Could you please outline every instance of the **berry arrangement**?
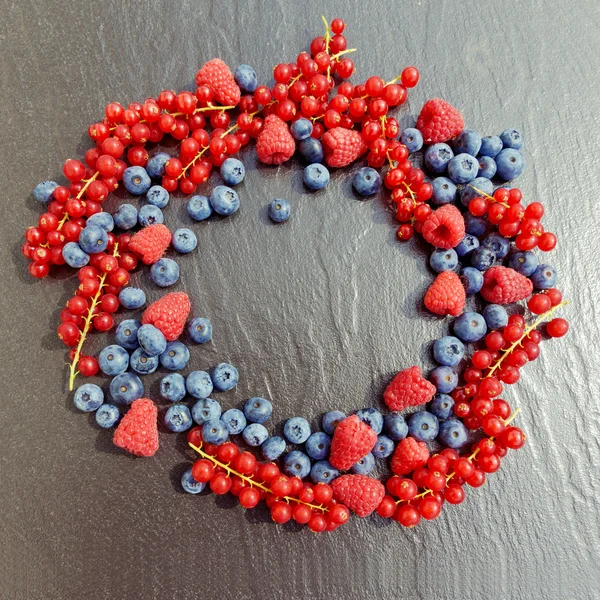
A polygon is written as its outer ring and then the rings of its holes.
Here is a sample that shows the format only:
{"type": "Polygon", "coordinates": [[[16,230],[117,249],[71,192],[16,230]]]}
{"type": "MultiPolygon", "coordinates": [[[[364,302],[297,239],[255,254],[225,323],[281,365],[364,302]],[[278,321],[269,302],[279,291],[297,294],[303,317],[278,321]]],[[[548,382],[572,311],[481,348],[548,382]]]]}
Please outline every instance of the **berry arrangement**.
{"type": "MultiPolygon", "coordinates": [[[[403,130],[391,111],[403,105],[421,77],[416,67],[407,67],[389,82],[375,75],[358,85],[348,81],[355,71],[342,19],[324,20],[325,32],[292,62],[275,65],[273,86],[259,85],[255,70],[242,64],[233,73],[221,59],[211,59],[196,73],[196,92],[167,90],[138,104],[108,103],[103,120],[87,128],[93,144],[82,160],[67,159],[62,170],[68,184],[45,181],[36,186],[33,196],[47,208],[36,225],[27,229],[22,249],[31,275],[42,280],[55,266],[66,265],[77,270],[78,287],[61,312],[57,335],[69,349],[69,389],[73,391],[77,377],[109,376],[108,392],[92,382],[78,386],[72,399],[79,410],[93,413],[100,428],[113,429],[113,444],[135,456],[151,457],[159,450],[158,418],[171,432],[185,434],[196,459],[181,476],[182,489],[193,495],[209,489],[216,495],[232,493],[247,510],[265,501],[274,522],[281,524],[292,520],[316,532],[333,531],[352,516],[391,518],[407,528],[438,517],[444,504],[461,504],[469,487],[481,487],[509,452],[523,447],[527,437],[513,422],[518,413],[501,396],[506,386],[517,383],[526,364],[539,358],[541,341],[566,335],[569,323],[553,314],[564,304],[555,269],[538,257],[556,248],[557,237],[543,227],[544,206],[537,201],[526,204],[521,189],[509,185],[524,171],[523,135],[514,128],[486,137],[466,127],[461,112],[443,99],[429,99],[422,108],[414,126],[403,130]],[[130,274],[144,263],[155,286],[167,289],[180,279],[179,261],[164,255],[170,247],[183,256],[198,246],[192,222],[226,217],[238,211],[240,198],[234,187],[245,179],[245,166],[235,155],[254,139],[259,161],[276,166],[297,156],[304,162],[303,183],[311,193],[328,187],[331,168],[343,168],[362,158],[367,162],[352,179],[358,198],[379,194],[399,222],[397,238],[404,242],[419,233],[433,248],[428,264],[436,275],[422,299],[427,310],[445,319],[451,333],[433,342],[432,353],[437,366],[425,377],[418,365],[398,372],[383,393],[384,412],[369,406],[349,416],[336,409],[323,414],[319,432],[302,416],[287,420],[280,435],[272,435],[266,427],[274,407],[268,399],[255,397],[225,410],[213,396],[234,391],[240,375],[236,366],[223,362],[210,369],[180,373],[190,362],[189,344],[209,344],[214,334],[209,318],[192,315],[192,303],[185,292],[169,292],[147,307],[145,291],[130,285],[130,274]],[[187,196],[188,225],[172,232],[164,223],[164,210],[176,192],[187,196]],[[144,197],[142,207],[124,202],[111,213],[103,209],[104,200],[121,185],[133,197],[144,197]],[[84,352],[91,331],[113,331],[115,339],[95,356],[84,352]],[[159,399],[147,398],[143,377],[163,368],[159,399]],[[204,195],[195,192],[217,170],[223,182],[204,195]],[[157,148],[169,137],[177,142],[170,154],[157,148]],[[121,309],[139,312],[115,323],[121,309]],[[160,416],[156,401],[170,404],[160,416]]],[[[267,208],[272,222],[283,225],[293,211],[286,199],[272,199],[267,208]]]]}

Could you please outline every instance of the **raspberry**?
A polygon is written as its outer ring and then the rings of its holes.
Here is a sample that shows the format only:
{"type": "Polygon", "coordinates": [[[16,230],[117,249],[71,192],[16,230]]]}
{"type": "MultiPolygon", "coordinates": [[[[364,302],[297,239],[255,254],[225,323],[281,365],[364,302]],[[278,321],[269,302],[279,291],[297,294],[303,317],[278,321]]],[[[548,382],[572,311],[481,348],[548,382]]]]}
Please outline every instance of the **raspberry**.
{"type": "Polygon", "coordinates": [[[422,235],[425,240],[437,248],[448,249],[453,248],[461,242],[465,235],[465,225],[463,216],[455,206],[450,204],[446,204],[435,211],[424,221],[422,228],[422,235]]]}
{"type": "Polygon", "coordinates": [[[437,98],[426,102],[420,112],[417,122],[416,127],[422,133],[425,143],[430,144],[441,142],[445,142],[458,135],[464,128],[464,120],[462,114],[454,107],[445,101],[437,98]]]}
{"type": "Polygon", "coordinates": [[[276,115],[272,114],[265,119],[262,130],[257,139],[256,148],[257,154],[260,161],[267,164],[280,164],[290,159],[295,151],[295,142],[285,122],[276,115]]]}
{"type": "Polygon", "coordinates": [[[186,293],[182,292],[174,292],[166,295],[153,303],[147,308],[143,314],[142,319],[142,324],[151,324],[160,330],[168,341],[173,341],[177,339],[182,332],[191,307],[190,301],[186,293]]]}
{"type": "Polygon", "coordinates": [[[458,316],[463,312],[466,299],[466,293],[458,275],[452,271],[444,271],[438,275],[427,291],[424,298],[424,303],[427,309],[434,314],[458,316]]]}
{"type": "Polygon", "coordinates": [[[372,450],[377,440],[377,435],[371,427],[361,421],[356,415],[352,415],[339,423],[334,432],[333,438],[330,451],[330,460],[331,465],[340,470],[347,470],[372,450]]]}
{"type": "Polygon", "coordinates": [[[385,494],[385,487],[379,480],[363,475],[357,474],[352,475],[344,475],[335,479],[331,485],[333,489],[335,499],[345,505],[360,517],[365,517],[371,514],[379,505],[385,494]]]}
{"type": "Polygon", "coordinates": [[[487,270],[484,275],[484,283],[480,293],[485,300],[491,303],[498,304],[506,304],[516,302],[525,298],[531,295],[533,290],[533,284],[527,277],[510,268],[501,266],[496,266],[487,270]]]}
{"type": "Polygon", "coordinates": [[[157,409],[153,402],[146,398],[141,398],[133,402],[129,410],[118,425],[113,437],[113,441],[115,445],[137,456],[142,456],[149,457],[154,455],[159,447],[157,423],[157,409]]]}
{"type": "Polygon", "coordinates": [[[418,468],[426,466],[429,456],[429,452],[425,443],[418,441],[411,437],[407,437],[402,440],[396,448],[391,460],[391,470],[398,475],[404,475],[409,473],[418,468]]]}
{"type": "Polygon", "coordinates": [[[332,167],[343,167],[353,162],[367,150],[367,146],[361,135],[358,131],[346,129],[342,127],[336,127],[328,131],[323,135],[322,142],[325,155],[325,160],[328,165],[332,167]]]}
{"type": "Polygon", "coordinates": [[[399,411],[409,406],[415,406],[423,404],[429,401],[436,394],[436,389],[434,385],[422,377],[421,370],[418,366],[413,366],[398,373],[387,387],[384,393],[384,401],[389,408],[394,411],[399,411]]]}
{"type": "Polygon", "coordinates": [[[128,248],[141,258],[142,262],[147,265],[153,264],[160,259],[171,242],[172,236],[170,231],[164,224],[154,224],[142,229],[133,235],[129,243],[128,248]]]}
{"type": "Polygon", "coordinates": [[[236,83],[232,74],[229,68],[221,59],[216,58],[209,61],[203,65],[196,75],[196,82],[198,86],[206,85],[212,90],[216,101],[223,105],[237,106],[241,97],[240,89],[236,83]]]}

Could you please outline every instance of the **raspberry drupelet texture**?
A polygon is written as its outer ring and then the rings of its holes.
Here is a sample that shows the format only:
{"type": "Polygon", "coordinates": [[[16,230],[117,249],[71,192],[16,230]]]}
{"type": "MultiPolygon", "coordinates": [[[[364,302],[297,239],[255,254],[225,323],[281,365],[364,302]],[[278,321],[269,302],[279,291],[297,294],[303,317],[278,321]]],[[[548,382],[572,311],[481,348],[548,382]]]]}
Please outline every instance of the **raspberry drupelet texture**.
{"type": "Polygon", "coordinates": [[[326,163],[331,167],[345,167],[354,161],[359,157],[367,150],[367,146],[361,135],[358,131],[348,129],[340,127],[336,127],[326,132],[323,136],[322,140],[325,156],[326,163]]]}
{"type": "Polygon", "coordinates": [[[438,275],[427,291],[424,298],[424,304],[429,311],[435,314],[457,316],[461,314],[464,310],[466,298],[466,293],[458,275],[452,271],[444,271],[438,275]]]}
{"type": "Polygon", "coordinates": [[[284,121],[276,115],[272,114],[265,119],[262,130],[257,139],[256,148],[257,154],[260,161],[267,164],[280,164],[289,160],[295,152],[295,141],[290,132],[288,127],[284,121]]]}
{"type": "Polygon", "coordinates": [[[484,283],[480,293],[486,301],[496,304],[507,304],[523,300],[532,294],[533,286],[531,280],[508,267],[498,266],[494,266],[486,271],[484,277],[484,283]]]}
{"type": "Polygon", "coordinates": [[[462,115],[457,109],[447,102],[437,98],[427,101],[421,110],[416,125],[417,129],[421,131],[424,140],[427,144],[431,144],[448,141],[459,134],[464,128],[464,120],[462,115]]]}
{"type": "Polygon", "coordinates": [[[420,442],[411,437],[407,437],[399,443],[392,457],[391,464],[391,468],[394,473],[398,475],[404,475],[409,473],[418,468],[425,466],[429,458],[429,450],[424,442],[420,442]]]}
{"type": "Polygon", "coordinates": [[[160,259],[171,242],[172,235],[169,229],[163,224],[154,224],[142,229],[133,235],[129,243],[129,249],[135,253],[140,258],[144,264],[149,265],[155,263],[160,259]]]}
{"type": "Polygon", "coordinates": [[[144,398],[133,401],[129,410],[118,425],[113,437],[113,441],[115,445],[137,456],[149,457],[154,455],[159,447],[157,423],[157,408],[151,400],[144,398]]]}
{"type": "Polygon", "coordinates": [[[361,421],[356,415],[352,415],[339,423],[335,430],[331,444],[329,461],[336,469],[345,470],[349,469],[359,460],[369,453],[375,445],[377,441],[377,435],[371,427],[361,421]]]}
{"type": "Polygon", "coordinates": [[[389,409],[395,411],[400,411],[409,406],[417,406],[429,402],[436,392],[436,389],[434,385],[422,377],[421,369],[417,366],[413,366],[398,373],[387,387],[384,393],[384,400],[389,409]]]}
{"type": "Polygon", "coordinates": [[[203,65],[196,75],[196,85],[201,86],[206,85],[211,89],[217,102],[225,106],[237,106],[241,97],[241,92],[229,68],[221,59],[216,58],[209,61],[203,65]]]}
{"type": "Polygon", "coordinates": [[[154,302],[146,309],[142,317],[142,324],[151,324],[161,331],[168,341],[174,341],[180,336],[184,328],[191,306],[190,300],[186,293],[182,292],[173,292],[154,302]]]}
{"type": "Polygon", "coordinates": [[[465,225],[463,216],[457,208],[451,204],[446,204],[435,211],[424,221],[422,228],[422,235],[425,240],[437,248],[448,249],[453,248],[461,242],[465,235],[465,225]]]}
{"type": "Polygon", "coordinates": [[[343,475],[332,482],[334,497],[338,502],[341,502],[360,517],[365,517],[371,514],[379,505],[385,494],[385,486],[378,480],[364,475],[356,474],[351,475],[343,475]]]}

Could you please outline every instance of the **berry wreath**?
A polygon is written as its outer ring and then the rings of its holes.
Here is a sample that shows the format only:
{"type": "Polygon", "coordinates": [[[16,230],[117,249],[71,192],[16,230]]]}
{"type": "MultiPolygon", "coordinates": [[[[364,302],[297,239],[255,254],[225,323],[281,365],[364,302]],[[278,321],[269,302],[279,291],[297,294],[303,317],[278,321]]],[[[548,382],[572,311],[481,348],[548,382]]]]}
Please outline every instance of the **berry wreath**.
{"type": "MultiPolygon", "coordinates": [[[[83,384],[74,392],[74,403],[82,412],[94,412],[97,425],[114,430],[113,443],[136,456],[153,456],[159,448],[157,405],[144,395],[142,377],[162,367],[169,372],[160,381],[160,396],[171,404],[162,417],[169,431],[184,432],[197,460],[181,475],[181,486],[189,494],[199,494],[208,484],[214,495],[232,493],[247,510],[265,501],[276,524],[294,520],[316,532],[335,530],[352,515],[391,518],[407,528],[438,517],[444,504],[461,504],[467,487],[479,487],[500,467],[502,458],[525,444],[525,434],[512,423],[518,412],[500,397],[504,387],[518,382],[521,368],[539,356],[541,340],[565,336],[569,323],[553,314],[564,304],[553,267],[540,261],[534,249],[546,253],[556,248],[556,236],[543,228],[541,202],[524,203],[521,191],[504,183],[519,177],[525,166],[522,134],[513,128],[487,137],[465,127],[461,112],[440,98],[426,101],[413,128],[402,130],[390,111],[404,104],[420,73],[412,66],[388,82],[374,75],[358,86],[346,81],[355,71],[342,19],[324,20],[325,32],[291,63],[275,65],[273,86],[258,86],[255,70],[241,64],[233,74],[221,59],[211,59],[196,73],[196,93],[167,91],[126,108],[113,101],[106,106],[105,118],[87,129],[94,146],[85,153],[84,162],[69,158],[62,169],[68,185],[45,181],[36,186],[33,196],[47,208],[36,226],[27,229],[22,250],[32,276],[43,279],[55,264],[78,269],[79,286],[60,314],[59,337],[69,349],[69,390],[78,376],[110,376],[109,403],[98,384],[83,384]],[[322,415],[322,431],[312,431],[307,419],[296,416],[285,423],[282,436],[270,436],[265,424],[273,410],[270,400],[257,397],[224,412],[211,394],[234,389],[240,375],[234,366],[223,362],[210,372],[194,371],[182,376],[191,356],[185,342],[202,344],[212,340],[212,322],[200,316],[188,320],[192,305],[186,293],[172,291],[144,309],[141,319],[123,319],[115,330],[115,341],[95,357],[82,352],[89,332],[113,330],[117,309],[141,310],[147,302],[144,291],[129,285],[130,275],[142,261],[156,286],[169,287],[179,279],[179,264],[163,255],[170,245],[181,255],[195,251],[198,239],[189,227],[171,232],[163,223],[163,210],[176,190],[189,197],[187,211],[192,222],[235,213],[241,202],[234,188],[246,176],[243,163],[232,156],[254,139],[260,162],[279,165],[297,153],[306,164],[302,179],[308,190],[321,190],[329,184],[329,167],[342,168],[366,155],[366,163],[352,179],[356,194],[365,198],[379,193],[399,222],[398,240],[409,240],[416,232],[433,247],[429,263],[437,275],[424,296],[425,307],[436,316],[451,317],[451,333],[433,342],[433,356],[437,364],[426,379],[417,365],[398,372],[382,394],[387,413],[368,407],[348,416],[337,410],[322,415]],[[145,196],[143,207],[122,203],[112,214],[103,211],[102,202],[121,185],[133,196],[145,196]],[[225,184],[215,187],[207,198],[194,192],[218,168],[225,184]],[[177,156],[156,149],[166,135],[177,141],[177,156]],[[384,481],[371,475],[378,460],[389,470],[384,481]],[[195,399],[191,410],[183,401],[188,395],[195,399]]],[[[288,221],[291,207],[288,201],[276,198],[267,209],[275,224],[288,221]]]]}

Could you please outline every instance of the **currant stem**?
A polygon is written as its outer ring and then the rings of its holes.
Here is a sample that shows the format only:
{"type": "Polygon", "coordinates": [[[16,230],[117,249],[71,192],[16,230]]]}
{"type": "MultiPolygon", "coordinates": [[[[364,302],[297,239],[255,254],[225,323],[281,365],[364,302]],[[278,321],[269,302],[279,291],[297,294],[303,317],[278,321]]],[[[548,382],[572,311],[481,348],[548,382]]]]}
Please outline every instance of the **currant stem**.
{"type": "Polygon", "coordinates": [[[325,17],[322,14],[321,18],[324,24],[325,28],[325,37],[324,35],[326,45],[325,52],[327,52],[328,54],[329,49],[329,45],[331,38],[330,31],[331,31],[328,23],[325,17]]]}
{"type": "Polygon", "coordinates": [[[492,201],[493,202],[500,204],[505,207],[508,208],[511,206],[506,203],[502,202],[499,202],[493,197],[472,185],[470,183],[469,186],[484,197],[492,201]]]}

